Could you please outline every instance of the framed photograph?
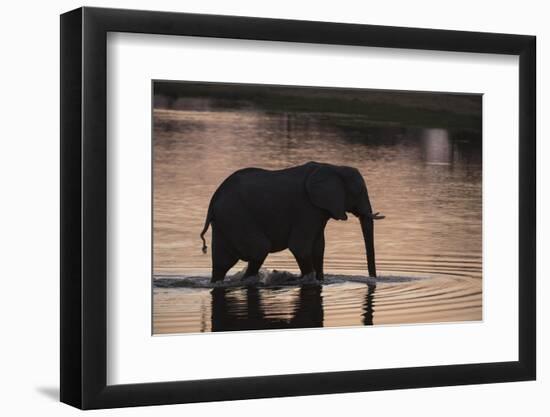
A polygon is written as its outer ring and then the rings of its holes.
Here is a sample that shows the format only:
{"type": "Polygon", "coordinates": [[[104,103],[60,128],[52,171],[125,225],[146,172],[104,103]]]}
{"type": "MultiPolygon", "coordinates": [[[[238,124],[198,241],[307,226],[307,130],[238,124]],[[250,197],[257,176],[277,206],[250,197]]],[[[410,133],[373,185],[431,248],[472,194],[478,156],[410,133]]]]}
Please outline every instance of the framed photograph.
{"type": "Polygon", "coordinates": [[[61,401],[85,409],[533,380],[536,374],[535,36],[224,16],[92,8],[81,8],[61,15],[61,401]]]}

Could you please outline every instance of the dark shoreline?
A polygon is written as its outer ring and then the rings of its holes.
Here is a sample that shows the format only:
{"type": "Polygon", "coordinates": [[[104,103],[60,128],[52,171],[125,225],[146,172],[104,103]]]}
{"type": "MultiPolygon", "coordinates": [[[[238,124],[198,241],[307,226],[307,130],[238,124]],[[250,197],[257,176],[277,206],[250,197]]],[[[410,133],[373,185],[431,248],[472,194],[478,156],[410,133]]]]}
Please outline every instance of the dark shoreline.
{"type": "Polygon", "coordinates": [[[252,110],[279,113],[338,115],[355,116],[356,124],[359,129],[365,124],[380,123],[390,123],[410,127],[421,127],[428,126],[481,132],[482,110],[482,96],[478,94],[427,92],[408,92],[400,91],[333,88],[269,86],[258,85],[178,82],[168,81],[154,81],[154,108],[189,110],[203,109],[218,110],[252,110]]]}

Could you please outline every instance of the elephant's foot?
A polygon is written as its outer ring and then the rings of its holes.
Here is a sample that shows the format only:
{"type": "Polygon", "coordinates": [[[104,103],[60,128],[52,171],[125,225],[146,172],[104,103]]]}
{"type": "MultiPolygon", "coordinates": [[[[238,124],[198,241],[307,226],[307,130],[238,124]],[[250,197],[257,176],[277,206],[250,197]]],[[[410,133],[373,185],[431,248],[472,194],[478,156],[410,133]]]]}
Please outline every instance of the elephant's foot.
{"type": "Polygon", "coordinates": [[[219,282],[223,282],[224,278],[225,277],[218,278],[220,277],[215,277],[213,276],[210,281],[211,284],[214,284],[219,282]]]}
{"type": "Polygon", "coordinates": [[[224,279],[226,275],[227,271],[225,268],[214,268],[212,273],[212,277],[210,282],[213,284],[218,282],[222,282],[224,279]]]}
{"type": "Polygon", "coordinates": [[[243,280],[248,279],[252,277],[258,277],[259,271],[267,255],[260,260],[254,261],[249,261],[248,264],[247,268],[242,278],[240,279],[243,280]]]}

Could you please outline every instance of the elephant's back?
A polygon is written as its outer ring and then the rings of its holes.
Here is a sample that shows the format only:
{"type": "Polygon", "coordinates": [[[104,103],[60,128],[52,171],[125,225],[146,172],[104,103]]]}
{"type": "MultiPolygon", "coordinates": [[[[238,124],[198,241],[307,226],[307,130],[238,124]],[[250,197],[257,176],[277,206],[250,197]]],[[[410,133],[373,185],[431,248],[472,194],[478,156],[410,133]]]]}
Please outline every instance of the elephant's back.
{"type": "Polygon", "coordinates": [[[295,173],[284,170],[273,171],[260,168],[245,168],[234,173],[228,177],[220,187],[219,192],[223,194],[229,194],[239,196],[242,201],[249,202],[257,201],[258,202],[266,201],[272,204],[277,200],[288,198],[296,198],[296,194],[303,188],[303,178],[295,173]]]}
{"type": "Polygon", "coordinates": [[[304,180],[298,171],[292,170],[271,171],[259,168],[247,168],[236,172],[227,178],[218,189],[214,209],[214,218],[229,220],[235,216],[256,224],[270,239],[275,246],[285,246],[292,222],[296,211],[295,205],[304,205],[304,180]]]}

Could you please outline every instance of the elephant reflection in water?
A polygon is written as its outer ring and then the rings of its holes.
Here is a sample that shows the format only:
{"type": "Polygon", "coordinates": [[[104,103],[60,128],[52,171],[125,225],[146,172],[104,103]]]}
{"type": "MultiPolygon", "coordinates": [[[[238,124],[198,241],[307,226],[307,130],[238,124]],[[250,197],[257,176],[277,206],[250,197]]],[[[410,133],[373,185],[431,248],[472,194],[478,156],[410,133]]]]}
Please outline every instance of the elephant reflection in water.
{"type": "Polygon", "coordinates": [[[367,284],[367,290],[363,305],[363,315],[362,313],[363,320],[363,324],[367,326],[368,325],[373,325],[374,309],[374,296],[376,288],[376,284],[367,284]]]}
{"type": "MultiPolygon", "coordinates": [[[[324,327],[324,315],[322,291],[322,286],[314,285],[310,286],[304,285],[299,289],[299,293],[292,301],[293,308],[291,319],[269,317],[264,310],[261,301],[261,292],[270,290],[261,290],[256,287],[251,286],[243,290],[238,290],[226,288],[215,288],[211,290],[212,302],[212,309],[211,324],[213,332],[222,331],[277,329],[304,328],[324,327]],[[244,302],[234,295],[241,291],[245,292],[246,298],[244,302]]],[[[366,295],[362,307],[362,324],[367,325],[373,325],[373,299],[376,286],[368,284],[366,295]]]]}
{"type": "Polygon", "coordinates": [[[291,319],[271,318],[266,316],[261,304],[259,288],[253,287],[246,287],[246,304],[241,303],[232,293],[236,291],[225,288],[213,288],[212,293],[212,331],[252,330],[318,327],[323,327],[323,310],[321,293],[322,289],[320,286],[302,286],[296,299],[292,301],[294,307],[291,319]]]}

